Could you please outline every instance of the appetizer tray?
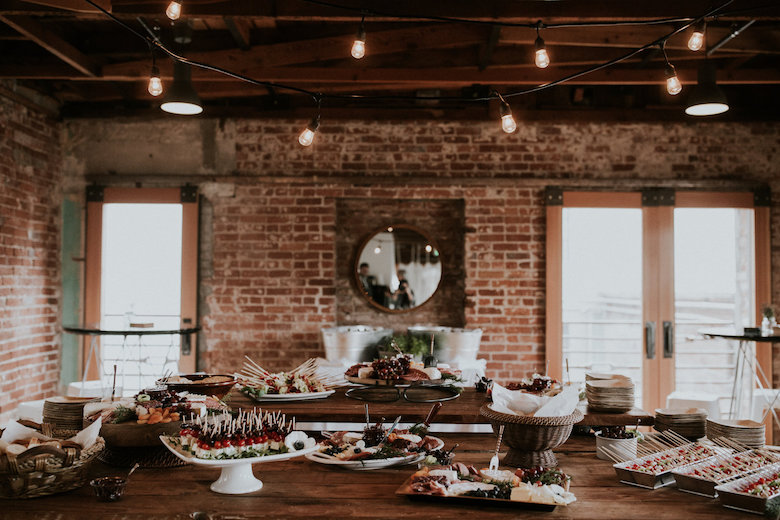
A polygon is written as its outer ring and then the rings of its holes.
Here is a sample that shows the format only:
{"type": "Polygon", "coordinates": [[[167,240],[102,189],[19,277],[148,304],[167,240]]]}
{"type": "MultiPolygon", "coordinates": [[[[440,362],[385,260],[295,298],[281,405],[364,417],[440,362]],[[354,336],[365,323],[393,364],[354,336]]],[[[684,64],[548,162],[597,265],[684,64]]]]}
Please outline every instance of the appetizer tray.
{"type": "Polygon", "coordinates": [[[405,496],[414,500],[431,500],[446,503],[469,505],[479,508],[486,506],[510,507],[541,511],[552,511],[560,504],[552,504],[521,501],[497,498],[462,496],[449,496],[420,493],[411,490],[412,475],[396,490],[396,495],[401,496],[405,496]]]}
{"type": "Polygon", "coordinates": [[[210,489],[218,493],[227,494],[244,494],[260,490],[263,486],[262,482],[253,475],[252,464],[286,460],[313,452],[317,449],[317,445],[306,449],[280,454],[256,457],[218,460],[198,458],[183,449],[180,442],[173,437],[161,436],[159,438],[167,449],[182,461],[200,466],[221,468],[222,472],[218,480],[211,484],[210,489]]]}
{"type": "Polygon", "coordinates": [[[249,393],[243,392],[247,397],[256,402],[281,402],[298,401],[322,399],[326,398],[334,393],[336,390],[328,390],[326,391],[317,392],[297,393],[275,394],[266,394],[261,397],[255,397],[249,393]]]}
{"type": "MultiPolygon", "coordinates": [[[[370,470],[381,469],[390,467],[415,463],[421,461],[426,457],[426,453],[414,453],[407,456],[382,459],[341,460],[331,455],[328,455],[319,451],[313,451],[306,454],[306,458],[314,462],[329,465],[337,466],[345,469],[356,470],[370,470]]],[[[438,441],[438,445],[429,451],[434,451],[440,449],[444,446],[444,442],[440,439],[435,437],[428,436],[438,441]]]]}
{"type": "Polygon", "coordinates": [[[768,482],[775,480],[780,472],[780,463],[775,463],[757,472],[750,475],[728,483],[716,486],[715,491],[717,492],[721,502],[726,507],[742,511],[763,515],[770,503],[777,504],[780,500],[780,491],[775,492],[766,496],[755,495],[748,492],[742,491],[745,487],[758,482],[761,478],[768,482]]]}
{"type": "Polygon", "coordinates": [[[694,463],[672,470],[678,489],[682,491],[714,499],[717,495],[716,486],[756,472],[776,462],[778,458],[762,453],[749,450],[730,455],[694,463]]]}
{"type": "Polygon", "coordinates": [[[704,461],[712,461],[716,455],[723,455],[731,452],[727,449],[713,446],[706,446],[696,443],[691,443],[613,465],[617,475],[622,483],[649,489],[656,489],[673,484],[675,480],[672,470],[694,463],[704,461]],[[638,469],[643,466],[654,463],[656,461],[666,461],[666,468],[662,470],[638,469]],[[670,459],[677,461],[669,464],[670,459]]]}

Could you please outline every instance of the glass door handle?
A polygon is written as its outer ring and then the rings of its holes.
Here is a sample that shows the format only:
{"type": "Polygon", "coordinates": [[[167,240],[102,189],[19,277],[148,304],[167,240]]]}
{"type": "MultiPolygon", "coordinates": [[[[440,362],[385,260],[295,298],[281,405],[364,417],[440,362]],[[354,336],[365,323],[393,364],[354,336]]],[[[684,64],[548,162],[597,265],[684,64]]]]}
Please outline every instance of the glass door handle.
{"type": "Polygon", "coordinates": [[[656,328],[656,323],[652,321],[647,321],[645,324],[645,345],[646,355],[647,359],[654,359],[655,357],[656,328]]]}
{"type": "Polygon", "coordinates": [[[674,354],[674,325],[672,321],[663,321],[663,337],[664,341],[663,350],[663,358],[672,358],[674,354]]]}

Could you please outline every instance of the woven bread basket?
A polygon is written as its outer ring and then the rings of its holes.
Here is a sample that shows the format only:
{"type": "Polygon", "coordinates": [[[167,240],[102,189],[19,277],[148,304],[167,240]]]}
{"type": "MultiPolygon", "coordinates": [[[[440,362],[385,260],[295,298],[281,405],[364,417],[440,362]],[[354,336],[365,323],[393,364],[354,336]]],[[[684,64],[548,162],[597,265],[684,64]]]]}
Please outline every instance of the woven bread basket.
{"type": "Polygon", "coordinates": [[[557,459],[551,450],[565,443],[571,433],[573,426],[584,418],[583,414],[577,409],[570,415],[559,417],[540,417],[511,415],[495,411],[491,407],[489,402],[480,407],[480,414],[489,420],[495,433],[499,430],[500,425],[505,425],[503,441],[510,449],[502,460],[503,465],[508,466],[526,468],[536,466],[553,467],[557,466],[557,459]]]}
{"type": "Polygon", "coordinates": [[[0,456],[0,498],[15,499],[32,498],[70,491],[84,485],[88,479],[89,464],[103,451],[105,445],[103,439],[99,436],[95,442],[88,450],[81,450],[69,447],[64,449],[49,445],[34,446],[18,455],[6,454],[0,456]]]}

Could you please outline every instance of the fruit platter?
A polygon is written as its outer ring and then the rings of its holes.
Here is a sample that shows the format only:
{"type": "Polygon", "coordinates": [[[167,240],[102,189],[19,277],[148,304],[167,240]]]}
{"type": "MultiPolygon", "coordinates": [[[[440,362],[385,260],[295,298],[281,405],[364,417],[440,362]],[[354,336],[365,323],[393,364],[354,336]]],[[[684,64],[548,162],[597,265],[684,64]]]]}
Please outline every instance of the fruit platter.
{"type": "Polygon", "coordinates": [[[234,417],[229,414],[198,417],[192,422],[182,424],[177,435],[160,436],[163,445],[182,461],[202,466],[218,467],[222,469],[219,479],[210,485],[210,489],[218,493],[229,494],[243,494],[260,490],[264,484],[253,475],[252,464],[284,460],[307,454],[317,449],[316,441],[301,431],[295,430],[295,419],[289,420],[280,412],[272,413],[259,411],[242,412],[234,417]]]}
{"type": "Polygon", "coordinates": [[[730,481],[762,469],[780,460],[780,455],[760,450],[749,450],[726,456],[719,456],[714,459],[685,466],[672,471],[679,490],[712,498],[718,495],[714,488],[719,484],[730,481]]]}
{"type": "Polygon", "coordinates": [[[326,398],[335,392],[330,388],[338,383],[334,379],[318,375],[318,367],[315,359],[310,359],[288,372],[270,372],[264,369],[250,358],[246,357],[241,373],[235,374],[242,392],[257,402],[288,401],[296,401],[326,398]]]}
{"type": "Polygon", "coordinates": [[[693,463],[710,459],[718,455],[730,453],[729,449],[712,446],[708,446],[698,443],[689,443],[631,460],[613,465],[618,476],[623,483],[651,489],[656,489],[676,482],[671,470],[693,463]]]}
{"type": "Polygon", "coordinates": [[[717,485],[715,489],[723,505],[730,508],[768,516],[774,518],[780,505],[780,463],[775,463],[756,473],[725,484],[717,485]]]}
{"type": "Polygon", "coordinates": [[[569,490],[571,478],[559,469],[539,467],[513,470],[487,469],[476,470],[473,466],[467,466],[461,463],[449,465],[424,467],[416,472],[397,490],[396,494],[413,498],[441,499],[447,501],[465,501],[473,503],[512,505],[549,511],[560,505],[568,505],[577,499],[569,490]]]}
{"type": "Polygon", "coordinates": [[[393,426],[386,430],[381,422],[368,426],[361,432],[340,431],[326,434],[326,439],[319,443],[316,450],[306,455],[309,460],[323,464],[337,466],[344,469],[361,470],[371,470],[419,462],[426,458],[429,454],[440,452],[444,445],[441,439],[426,434],[426,430],[418,425],[409,429],[395,430],[399,417],[393,426]]]}
{"type": "Polygon", "coordinates": [[[458,380],[460,375],[457,371],[447,368],[425,367],[423,363],[415,362],[409,355],[399,354],[392,357],[377,359],[371,362],[364,362],[353,365],[346,370],[344,376],[347,381],[358,384],[369,385],[407,385],[417,382],[435,381],[440,382],[447,379],[452,380],[458,380]]]}

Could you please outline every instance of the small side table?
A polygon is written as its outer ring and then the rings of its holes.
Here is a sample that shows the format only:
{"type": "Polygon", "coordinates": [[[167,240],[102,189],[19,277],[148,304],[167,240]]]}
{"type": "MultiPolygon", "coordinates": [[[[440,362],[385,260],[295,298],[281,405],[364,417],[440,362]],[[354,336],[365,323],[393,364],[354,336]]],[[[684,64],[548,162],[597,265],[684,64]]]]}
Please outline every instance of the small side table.
{"type": "MultiPolygon", "coordinates": [[[[754,386],[763,389],[772,389],[773,385],[761,367],[755,360],[754,345],[760,343],[780,344],[780,336],[759,336],[741,334],[728,330],[710,330],[701,332],[705,337],[727,339],[739,342],[729,412],[729,420],[738,417],[741,411],[742,393],[742,373],[746,365],[754,375],[756,385],[750,384],[750,393],[749,400],[752,408],[754,386]]],[[[778,400],[778,393],[770,400],[766,394],[762,393],[776,424],[780,427],[780,419],[774,409],[774,405],[778,400]]]]}

